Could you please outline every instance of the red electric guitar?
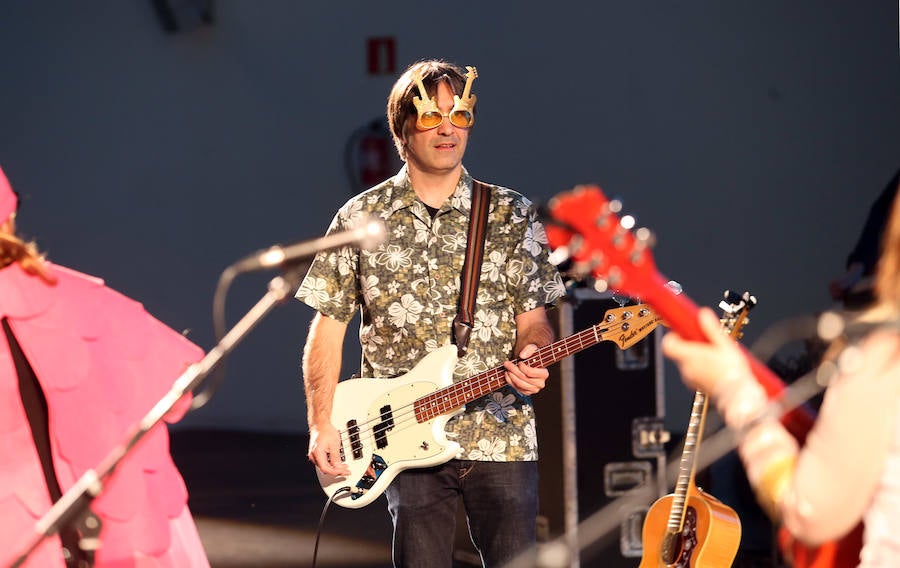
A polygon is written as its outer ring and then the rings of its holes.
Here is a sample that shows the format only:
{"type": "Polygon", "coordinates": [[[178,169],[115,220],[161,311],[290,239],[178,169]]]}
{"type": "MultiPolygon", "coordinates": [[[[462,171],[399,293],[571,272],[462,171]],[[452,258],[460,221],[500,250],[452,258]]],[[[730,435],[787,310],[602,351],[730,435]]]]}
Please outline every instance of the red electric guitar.
{"type": "MultiPolygon", "coordinates": [[[[652,235],[648,229],[630,230],[634,220],[627,216],[620,220],[621,202],[608,200],[597,186],[584,185],[555,197],[548,203],[554,222],[547,225],[547,234],[553,248],[566,251],[573,263],[572,271],[585,277],[592,276],[606,282],[609,288],[637,297],[651,305],[670,327],[686,338],[695,341],[707,341],[697,321],[697,306],[685,295],[678,295],[665,285],[666,279],[657,272],[650,250],[652,235]]],[[[784,552],[798,568],[837,568],[856,566],[861,543],[861,529],[857,529],[840,540],[812,549],[788,538],[783,530],[779,536],[784,552]]],[[[778,400],[786,386],[767,366],[745,351],[748,362],[756,378],[771,399],[778,400]]],[[[806,407],[797,407],[785,413],[781,422],[802,445],[815,417],[806,407]]]]}

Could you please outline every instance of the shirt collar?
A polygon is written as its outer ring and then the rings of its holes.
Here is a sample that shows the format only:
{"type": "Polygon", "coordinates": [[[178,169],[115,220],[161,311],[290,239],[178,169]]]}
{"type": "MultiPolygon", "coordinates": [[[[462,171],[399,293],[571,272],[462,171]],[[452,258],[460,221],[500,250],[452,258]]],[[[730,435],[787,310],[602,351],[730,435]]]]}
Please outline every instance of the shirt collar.
{"type": "MultiPolygon", "coordinates": [[[[412,187],[408,172],[408,166],[404,165],[392,179],[393,193],[393,202],[395,206],[391,208],[389,216],[400,209],[409,208],[414,208],[414,204],[419,203],[417,209],[422,206],[412,187]]],[[[460,178],[454,191],[448,200],[450,206],[464,214],[470,215],[473,179],[463,166],[460,178]]]]}

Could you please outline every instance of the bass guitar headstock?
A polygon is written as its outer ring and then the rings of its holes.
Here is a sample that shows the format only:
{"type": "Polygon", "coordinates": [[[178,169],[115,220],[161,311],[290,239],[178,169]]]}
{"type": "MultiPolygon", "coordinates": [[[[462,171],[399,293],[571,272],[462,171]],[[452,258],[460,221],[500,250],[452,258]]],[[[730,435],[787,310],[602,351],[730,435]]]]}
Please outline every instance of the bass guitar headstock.
{"type": "Polygon", "coordinates": [[[654,312],[648,304],[638,304],[609,309],[605,312],[603,320],[595,326],[599,339],[615,342],[619,349],[626,349],[632,346],[650,334],[661,322],[661,317],[654,312]]]}

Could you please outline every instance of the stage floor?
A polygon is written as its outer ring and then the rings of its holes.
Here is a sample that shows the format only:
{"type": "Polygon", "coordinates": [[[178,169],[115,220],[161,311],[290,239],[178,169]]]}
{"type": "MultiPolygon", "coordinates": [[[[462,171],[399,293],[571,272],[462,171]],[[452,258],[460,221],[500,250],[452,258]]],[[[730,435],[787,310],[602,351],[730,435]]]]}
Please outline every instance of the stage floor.
{"type": "MultiPolygon", "coordinates": [[[[212,568],[295,568],[312,566],[316,532],[326,499],[316,479],[313,467],[306,458],[307,436],[229,431],[173,430],[172,435],[172,454],[188,486],[190,497],[189,503],[212,568]]],[[[325,568],[351,567],[370,568],[390,566],[391,525],[383,495],[365,508],[352,510],[333,505],[328,509],[319,543],[317,566],[325,568]]]]}

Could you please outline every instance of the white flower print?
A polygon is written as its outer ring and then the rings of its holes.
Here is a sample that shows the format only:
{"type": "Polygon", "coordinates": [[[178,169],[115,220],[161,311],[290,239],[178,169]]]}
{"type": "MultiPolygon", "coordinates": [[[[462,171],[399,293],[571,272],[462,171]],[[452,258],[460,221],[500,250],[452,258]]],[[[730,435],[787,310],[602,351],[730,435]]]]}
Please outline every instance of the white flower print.
{"type": "Polygon", "coordinates": [[[546,242],[546,234],[544,231],[543,226],[538,223],[533,223],[527,228],[522,241],[522,248],[534,257],[539,256],[543,249],[542,242],[546,242]],[[542,237],[544,241],[540,241],[542,237]]]}
{"type": "Polygon", "coordinates": [[[537,449],[537,435],[535,419],[533,417],[525,427],[524,431],[525,439],[525,444],[528,449],[533,450],[537,449]]]}
{"type": "Polygon", "coordinates": [[[359,336],[361,346],[367,351],[371,352],[379,348],[384,343],[384,339],[378,335],[375,327],[371,325],[368,325],[361,328],[359,336]]]}
{"type": "Polygon", "coordinates": [[[388,245],[385,250],[372,256],[372,261],[378,265],[384,265],[391,271],[396,271],[402,267],[409,267],[412,263],[411,257],[412,255],[412,249],[408,248],[404,250],[399,245],[388,245]]]}
{"type": "Polygon", "coordinates": [[[325,279],[313,277],[304,280],[298,295],[306,301],[314,309],[318,310],[324,306],[329,300],[329,296],[327,290],[327,283],[325,279]]]}
{"type": "Polygon", "coordinates": [[[458,362],[457,367],[455,371],[455,375],[465,378],[476,374],[487,369],[486,365],[479,359],[476,354],[470,351],[468,355],[458,362]]]}
{"type": "Polygon", "coordinates": [[[507,277],[509,284],[516,286],[520,285],[524,279],[524,265],[523,261],[516,259],[510,259],[506,266],[507,277]]]}
{"type": "Polygon", "coordinates": [[[354,200],[353,202],[349,203],[347,208],[343,212],[343,218],[348,221],[347,225],[356,225],[359,220],[363,218],[363,202],[360,200],[354,200]]]}
{"type": "Polygon", "coordinates": [[[430,234],[430,228],[418,219],[414,219],[413,227],[415,230],[415,242],[418,243],[426,242],[429,238],[430,234]]]}
{"type": "Polygon", "coordinates": [[[381,292],[378,287],[379,280],[377,276],[373,275],[369,275],[361,278],[360,281],[361,291],[364,299],[367,304],[371,302],[374,298],[379,297],[381,292]]]}
{"type": "Polygon", "coordinates": [[[346,276],[350,274],[352,265],[352,259],[345,254],[337,254],[337,265],[338,271],[342,276],[346,276]]]}
{"type": "Polygon", "coordinates": [[[509,445],[512,447],[518,447],[520,442],[522,438],[523,437],[517,434],[513,434],[512,436],[511,434],[509,441],[509,445]]]}
{"type": "Polygon", "coordinates": [[[469,459],[476,460],[503,461],[507,461],[504,454],[507,445],[506,441],[496,437],[491,440],[484,439],[478,440],[477,449],[473,449],[469,454],[469,459]]]}
{"type": "Polygon", "coordinates": [[[498,337],[504,335],[497,325],[499,319],[499,315],[495,313],[488,313],[483,310],[478,310],[475,315],[475,320],[473,323],[473,333],[481,340],[486,342],[490,341],[493,337],[498,337]]]}
{"type": "Polygon", "coordinates": [[[394,302],[389,306],[388,311],[392,325],[398,328],[402,328],[408,323],[413,324],[417,322],[424,308],[422,304],[416,300],[412,294],[405,294],[401,297],[400,302],[394,302]]]}
{"type": "Polygon", "coordinates": [[[460,193],[458,189],[451,198],[451,205],[456,208],[463,210],[471,210],[471,192],[461,192],[460,193]]]}
{"type": "Polygon", "coordinates": [[[465,249],[467,240],[465,232],[457,232],[456,233],[442,236],[441,238],[444,243],[441,249],[445,252],[453,253],[465,249]]]}
{"type": "Polygon", "coordinates": [[[482,268],[482,272],[486,274],[491,282],[495,282],[499,279],[501,272],[501,267],[505,264],[506,256],[502,251],[492,251],[489,255],[487,261],[484,262],[482,268]]]}

